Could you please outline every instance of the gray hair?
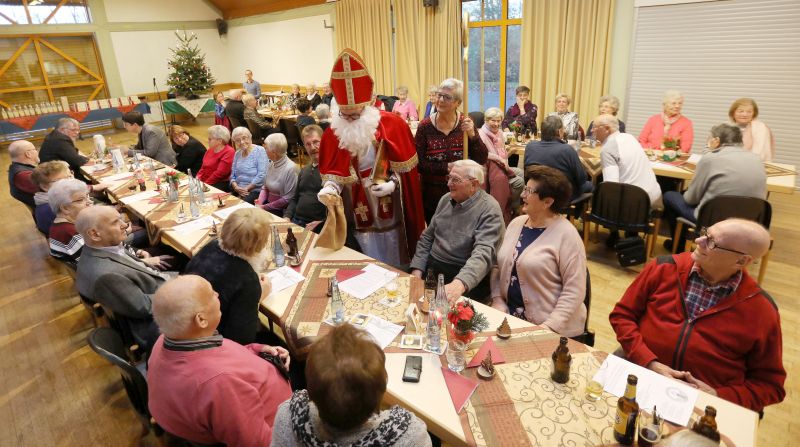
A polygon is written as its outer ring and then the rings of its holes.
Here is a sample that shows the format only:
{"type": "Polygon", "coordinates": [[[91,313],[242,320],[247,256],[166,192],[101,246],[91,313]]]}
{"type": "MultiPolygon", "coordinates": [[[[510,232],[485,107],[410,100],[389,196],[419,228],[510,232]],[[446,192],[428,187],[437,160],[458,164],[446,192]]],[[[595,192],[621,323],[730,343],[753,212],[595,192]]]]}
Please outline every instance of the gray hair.
{"type": "Polygon", "coordinates": [[[662,104],[664,105],[670,102],[671,100],[676,99],[683,99],[683,95],[680,91],[672,89],[670,90],[665,91],[662,97],[662,104]]]}
{"type": "Polygon", "coordinates": [[[603,125],[608,126],[611,133],[617,132],[619,129],[619,122],[617,118],[612,115],[605,114],[597,117],[594,121],[594,127],[603,125]]]}
{"type": "Polygon", "coordinates": [[[277,151],[281,156],[285,156],[288,148],[288,143],[286,138],[284,134],[278,133],[273,133],[268,136],[265,140],[265,145],[268,149],[272,149],[277,151]]]}
{"type": "Polygon", "coordinates": [[[484,112],[484,116],[485,120],[494,119],[502,119],[504,115],[503,114],[503,113],[499,108],[495,107],[490,107],[484,112]]]}
{"type": "Polygon", "coordinates": [[[484,174],[484,170],[482,166],[473,160],[465,160],[461,159],[463,160],[458,160],[453,163],[453,168],[458,167],[463,169],[468,178],[477,180],[479,184],[483,185],[485,177],[484,174]]]}
{"type": "Polygon", "coordinates": [[[559,136],[559,130],[564,128],[563,121],[560,117],[556,115],[551,115],[553,116],[548,116],[543,120],[541,130],[541,137],[542,141],[551,141],[557,139],[559,136]]]}
{"type": "Polygon", "coordinates": [[[63,179],[55,182],[50,188],[47,193],[50,209],[56,214],[58,214],[62,207],[70,205],[73,202],[72,195],[78,193],[87,194],[87,185],[82,181],[75,179],[63,179]]]}
{"type": "Polygon", "coordinates": [[[233,100],[241,100],[242,93],[242,89],[231,89],[229,92],[229,98],[233,100]]]}
{"type": "Polygon", "coordinates": [[[317,118],[321,120],[324,119],[330,118],[331,114],[330,113],[330,108],[327,104],[321,103],[316,107],[315,112],[317,116],[317,118]]]}
{"type": "Polygon", "coordinates": [[[65,129],[72,126],[80,126],[79,122],[76,119],[68,117],[63,117],[57,120],[56,129],[60,131],[61,130],[65,129]]]}
{"type": "Polygon", "coordinates": [[[571,105],[572,101],[571,96],[565,93],[558,93],[555,98],[554,101],[554,102],[558,102],[559,99],[563,98],[567,100],[567,104],[570,105],[571,105]]]}
{"type": "Polygon", "coordinates": [[[458,101],[462,101],[463,95],[463,82],[457,79],[453,78],[448,78],[443,81],[439,84],[439,89],[446,89],[452,91],[454,99],[458,101]]]}
{"type": "Polygon", "coordinates": [[[598,107],[602,106],[603,103],[608,102],[610,106],[613,110],[612,115],[616,115],[619,110],[620,106],[619,100],[616,96],[610,95],[605,95],[600,98],[599,102],[598,107]]]}
{"type": "Polygon", "coordinates": [[[396,90],[396,91],[398,94],[402,93],[407,95],[408,93],[408,87],[404,86],[398,86],[396,90]]]}
{"type": "Polygon", "coordinates": [[[252,140],[252,134],[248,128],[244,127],[236,127],[233,131],[231,137],[231,139],[235,140],[239,138],[240,136],[245,135],[252,140]]]}
{"type": "Polygon", "coordinates": [[[208,134],[210,138],[220,139],[228,143],[231,137],[230,131],[225,127],[221,125],[214,125],[208,128],[208,134]]]}
{"type": "Polygon", "coordinates": [[[712,127],[711,132],[711,136],[720,140],[720,146],[729,145],[741,145],[743,141],[741,132],[738,126],[722,123],[712,127]]]}
{"type": "Polygon", "coordinates": [[[438,91],[438,87],[435,85],[430,85],[427,90],[428,92],[428,94],[435,93],[438,91]]]}
{"type": "Polygon", "coordinates": [[[250,101],[254,101],[256,100],[255,96],[254,96],[250,94],[244,94],[241,99],[242,101],[245,105],[249,103],[250,101]]]}

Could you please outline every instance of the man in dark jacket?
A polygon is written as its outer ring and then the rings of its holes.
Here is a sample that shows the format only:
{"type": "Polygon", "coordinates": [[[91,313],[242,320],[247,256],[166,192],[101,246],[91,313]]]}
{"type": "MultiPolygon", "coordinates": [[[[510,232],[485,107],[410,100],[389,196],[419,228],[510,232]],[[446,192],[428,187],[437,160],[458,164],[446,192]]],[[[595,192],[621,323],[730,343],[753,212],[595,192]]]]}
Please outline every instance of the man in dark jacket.
{"type": "Polygon", "coordinates": [[[45,137],[40,150],[39,157],[41,162],[60,160],[66,161],[74,174],[79,175],[81,166],[87,163],[89,159],[81,154],[76,147],[75,143],[80,132],[80,126],[78,121],[72,118],[65,117],[58,120],[55,129],[45,137]]]}
{"type": "Polygon", "coordinates": [[[232,89],[229,93],[229,99],[225,106],[225,113],[231,123],[231,128],[242,127],[247,127],[244,117],[244,113],[245,107],[242,101],[242,91],[239,89],[232,89]]]}
{"type": "Polygon", "coordinates": [[[17,200],[32,208],[35,206],[34,195],[39,189],[31,180],[31,176],[35,168],[39,163],[39,157],[38,152],[33,144],[25,140],[18,140],[11,143],[8,149],[11,160],[11,164],[9,167],[8,175],[10,194],[17,200]]]}

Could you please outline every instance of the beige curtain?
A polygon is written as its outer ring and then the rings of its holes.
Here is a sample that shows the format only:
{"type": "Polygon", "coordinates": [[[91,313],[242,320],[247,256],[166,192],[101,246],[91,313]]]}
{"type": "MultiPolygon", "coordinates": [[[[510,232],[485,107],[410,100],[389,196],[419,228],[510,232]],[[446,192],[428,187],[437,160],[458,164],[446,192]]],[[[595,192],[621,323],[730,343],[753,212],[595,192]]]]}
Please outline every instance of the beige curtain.
{"type": "Polygon", "coordinates": [[[391,0],[339,0],[336,4],[335,38],[337,53],[346,48],[350,48],[356,51],[364,60],[368,70],[375,82],[375,94],[394,94],[391,11],[391,0]]]}
{"type": "Polygon", "coordinates": [[[573,97],[570,110],[579,113],[580,123],[586,130],[589,123],[598,113],[598,99],[607,92],[610,75],[611,45],[615,0],[525,0],[523,14],[520,77],[520,84],[531,87],[531,100],[539,106],[539,122],[549,113],[555,110],[554,99],[557,94],[563,92],[573,97]]]}
{"type": "Polygon", "coordinates": [[[409,96],[418,107],[420,114],[424,113],[424,107],[427,101],[427,86],[437,85],[443,80],[450,77],[462,79],[461,56],[461,0],[441,0],[436,8],[422,8],[420,0],[393,0],[396,28],[396,51],[397,85],[406,85],[409,90],[409,96]]]}

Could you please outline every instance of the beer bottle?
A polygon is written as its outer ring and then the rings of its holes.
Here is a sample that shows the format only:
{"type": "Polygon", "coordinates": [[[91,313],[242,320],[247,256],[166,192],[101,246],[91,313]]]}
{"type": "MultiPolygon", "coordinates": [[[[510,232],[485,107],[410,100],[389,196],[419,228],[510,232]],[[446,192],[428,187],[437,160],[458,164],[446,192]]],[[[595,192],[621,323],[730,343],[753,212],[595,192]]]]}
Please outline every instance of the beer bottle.
{"type": "Polygon", "coordinates": [[[298,251],[297,244],[297,239],[293,232],[291,228],[288,228],[287,231],[286,242],[288,249],[287,255],[291,257],[296,256],[298,251]]]}
{"type": "Polygon", "coordinates": [[[434,274],[433,269],[428,268],[425,282],[424,291],[424,301],[421,310],[426,313],[428,312],[429,308],[435,297],[437,285],[437,280],[434,274]]]}
{"type": "Polygon", "coordinates": [[[627,379],[627,384],[624,396],[618,399],[617,411],[614,426],[614,435],[615,439],[619,444],[626,445],[631,445],[634,440],[636,429],[636,422],[639,410],[638,404],[636,401],[636,388],[638,380],[637,376],[630,374],[627,379]]]}
{"type": "Polygon", "coordinates": [[[720,434],[717,428],[716,417],[717,412],[714,406],[705,406],[705,414],[696,421],[692,428],[693,431],[718,443],[720,442],[720,434]]]}
{"type": "Polygon", "coordinates": [[[551,379],[558,383],[566,383],[569,379],[571,360],[571,355],[567,346],[568,339],[565,337],[561,337],[558,346],[552,355],[553,364],[552,365],[551,379]]]}

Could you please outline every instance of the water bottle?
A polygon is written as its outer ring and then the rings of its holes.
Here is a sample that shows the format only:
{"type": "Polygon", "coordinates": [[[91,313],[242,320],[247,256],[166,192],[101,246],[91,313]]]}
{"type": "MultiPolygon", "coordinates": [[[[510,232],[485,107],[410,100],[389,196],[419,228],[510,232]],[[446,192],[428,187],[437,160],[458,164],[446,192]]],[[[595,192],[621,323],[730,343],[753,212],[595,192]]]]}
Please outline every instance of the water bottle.
{"type": "Polygon", "coordinates": [[[334,324],[338,325],[343,323],[345,319],[345,314],[344,307],[338,285],[338,282],[335,276],[330,278],[331,298],[331,307],[330,312],[331,318],[334,324]]]}
{"type": "Polygon", "coordinates": [[[282,246],[277,228],[273,226],[272,228],[273,248],[274,262],[278,268],[285,266],[285,260],[284,251],[282,246]]]}
{"type": "Polygon", "coordinates": [[[440,353],[442,351],[441,340],[442,331],[446,315],[446,307],[447,299],[444,284],[444,275],[439,273],[438,278],[436,294],[433,302],[430,308],[428,316],[428,322],[426,327],[427,343],[427,349],[432,352],[440,353]]]}
{"type": "Polygon", "coordinates": [[[200,218],[200,212],[199,205],[197,201],[197,193],[193,192],[191,187],[189,188],[190,194],[190,212],[193,219],[200,218]]]}

